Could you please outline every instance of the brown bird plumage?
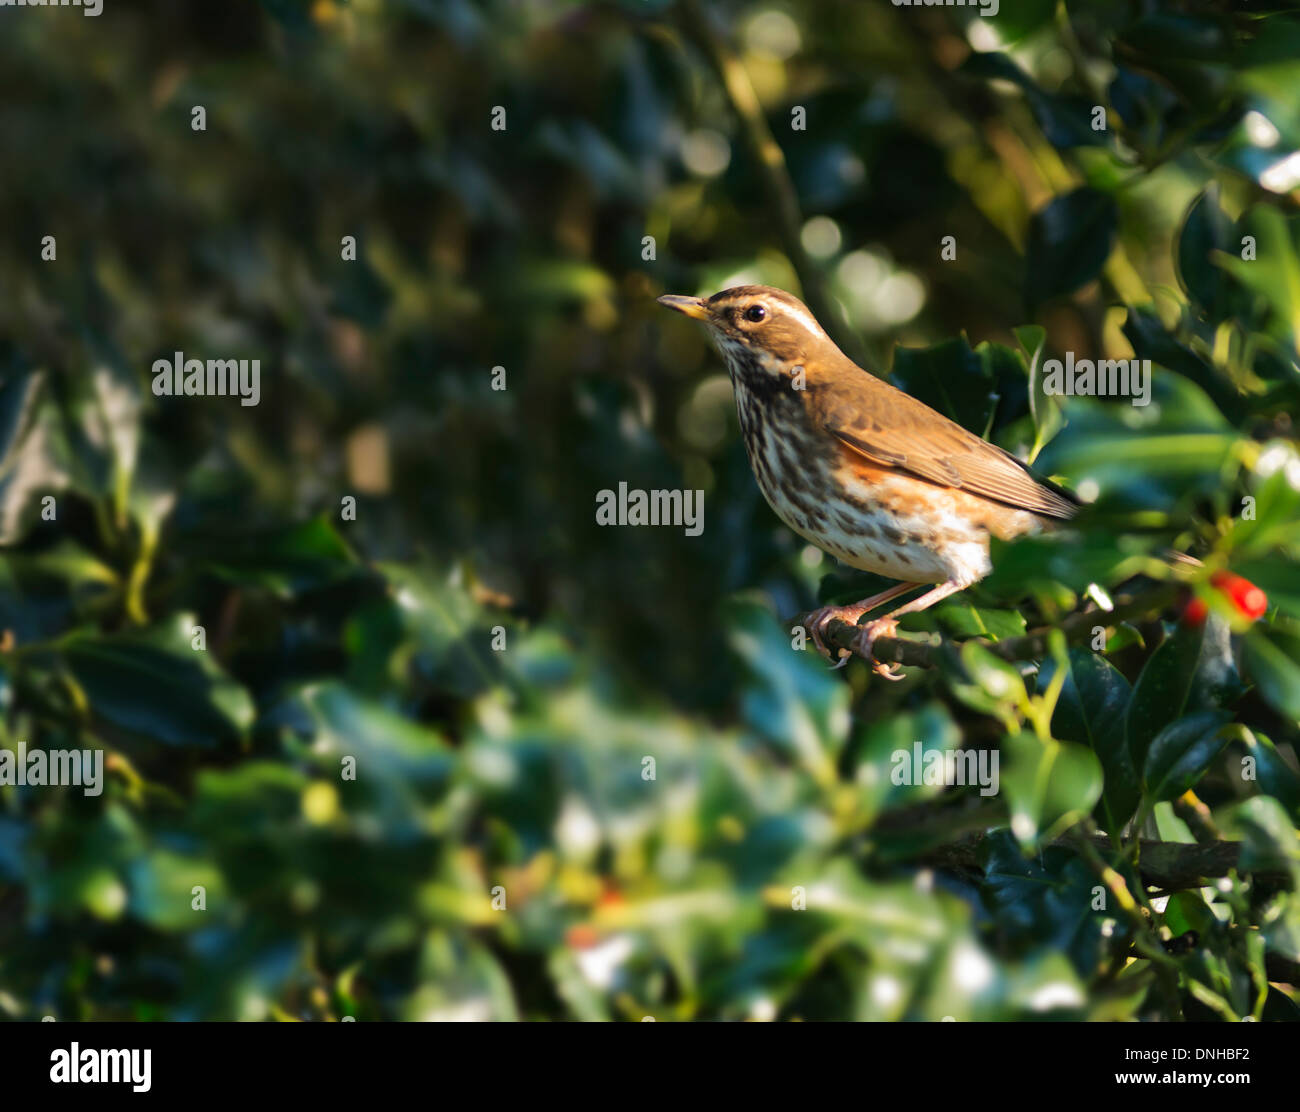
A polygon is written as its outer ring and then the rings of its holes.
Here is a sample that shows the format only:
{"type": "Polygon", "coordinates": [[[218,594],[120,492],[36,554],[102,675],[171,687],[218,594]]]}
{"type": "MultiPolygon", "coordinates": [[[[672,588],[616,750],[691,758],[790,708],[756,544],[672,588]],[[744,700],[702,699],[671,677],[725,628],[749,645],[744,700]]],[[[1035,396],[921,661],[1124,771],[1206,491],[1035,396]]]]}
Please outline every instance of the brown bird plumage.
{"type": "Polygon", "coordinates": [[[1043,482],[1021,461],[859,367],[843,354],[799,300],[773,287],[741,285],[706,299],[665,295],[659,302],[704,323],[729,370],[748,456],[763,494],[782,521],[806,539],[852,566],[904,581],[898,586],[850,606],[824,608],[814,616],[811,635],[824,652],[821,634],[831,618],[855,621],[868,611],[920,584],[939,584],[934,589],[864,626],[855,646],[881,674],[895,676],[870,655],[875,638],[892,633],[899,616],[920,610],[989,574],[989,535],[1010,539],[1072,516],[1076,506],[1068,495],[1043,482]]]}

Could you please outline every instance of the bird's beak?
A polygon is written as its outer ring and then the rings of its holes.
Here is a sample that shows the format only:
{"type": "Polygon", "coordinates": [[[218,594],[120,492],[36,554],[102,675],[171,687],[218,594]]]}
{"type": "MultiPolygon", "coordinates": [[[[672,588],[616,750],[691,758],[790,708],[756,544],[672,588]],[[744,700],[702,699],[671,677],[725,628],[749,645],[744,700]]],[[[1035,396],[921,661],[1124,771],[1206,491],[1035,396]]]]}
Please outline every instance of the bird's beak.
{"type": "Polygon", "coordinates": [[[657,299],[659,303],[696,320],[707,321],[711,319],[711,314],[705,301],[701,298],[681,295],[664,295],[657,299]]]}

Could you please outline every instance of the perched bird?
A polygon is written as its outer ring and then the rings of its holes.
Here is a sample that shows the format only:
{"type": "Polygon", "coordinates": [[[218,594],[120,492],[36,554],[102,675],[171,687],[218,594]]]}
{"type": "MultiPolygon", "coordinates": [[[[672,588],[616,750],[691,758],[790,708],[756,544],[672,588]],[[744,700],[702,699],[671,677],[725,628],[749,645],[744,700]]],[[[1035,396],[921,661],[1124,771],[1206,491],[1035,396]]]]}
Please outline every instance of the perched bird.
{"type": "Polygon", "coordinates": [[[853,646],[883,676],[902,678],[872,656],[874,640],[894,633],[898,617],[924,609],[990,573],[989,536],[1010,539],[1072,516],[1078,504],[1071,495],[1042,481],[1023,462],[854,364],[835,344],[799,299],[776,288],[752,285],[729,288],[707,299],[667,294],[658,302],[705,324],[730,373],[747,454],[762,493],[779,518],[795,532],[852,567],[904,581],[893,588],[849,606],[825,607],[812,615],[811,634],[819,650],[827,652],[821,636],[831,618],[856,623],[863,614],[920,585],[938,584],[926,593],[863,626],[853,646]]]}

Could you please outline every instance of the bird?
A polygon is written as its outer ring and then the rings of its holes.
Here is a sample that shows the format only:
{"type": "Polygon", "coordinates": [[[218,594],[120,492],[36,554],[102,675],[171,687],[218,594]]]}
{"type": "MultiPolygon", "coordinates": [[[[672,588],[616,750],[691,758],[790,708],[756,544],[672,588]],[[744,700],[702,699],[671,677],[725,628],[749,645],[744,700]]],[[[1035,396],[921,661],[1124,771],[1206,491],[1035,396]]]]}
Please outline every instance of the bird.
{"type": "Polygon", "coordinates": [[[1026,463],[857,365],[840,350],[805,305],[789,292],[763,285],[740,285],[706,297],[663,295],[657,302],[704,325],[730,376],[746,452],[761,493],[781,521],[799,535],[848,566],[902,582],[850,605],[821,607],[809,616],[808,627],[816,648],[830,658],[822,635],[833,618],[855,624],[869,612],[924,584],[932,589],[861,626],[852,647],[881,677],[902,679],[902,669],[876,661],[871,647],[878,638],[894,635],[899,617],[921,611],[990,574],[990,536],[1005,540],[1052,528],[1073,517],[1080,503],[1070,492],[1037,476],[1026,463]]]}

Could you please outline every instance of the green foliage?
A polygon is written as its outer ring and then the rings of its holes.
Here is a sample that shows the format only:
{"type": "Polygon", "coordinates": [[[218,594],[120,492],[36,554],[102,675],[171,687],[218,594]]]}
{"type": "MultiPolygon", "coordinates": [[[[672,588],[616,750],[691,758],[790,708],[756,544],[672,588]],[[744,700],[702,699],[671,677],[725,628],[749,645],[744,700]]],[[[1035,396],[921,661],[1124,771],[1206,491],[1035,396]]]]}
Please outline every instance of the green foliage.
{"type": "Polygon", "coordinates": [[[1295,1019],[1300,959],[1300,460],[1293,420],[1300,407],[1300,20],[1288,12],[1197,14],[1178,4],[1005,3],[993,20],[973,9],[803,2],[646,3],[372,0],[181,6],[155,0],[98,19],[14,9],[1,36],[0,429],[0,761],[25,749],[103,752],[103,792],[0,781],[0,1015],[143,1019],[1295,1019]],[[860,599],[884,586],[804,547],[764,506],[741,448],[726,378],[703,337],[653,306],[660,292],[704,293],[744,281],[768,281],[831,307],[823,322],[877,372],[1076,491],[1086,504],[1069,530],[993,545],[993,575],[902,627],[934,650],[897,685],[797,650],[786,621],[823,601],[860,599]],[[154,395],[151,366],[176,354],[261,361],[261,401],[154,395]],[[618,486],[703,490],[705,530],[598,527],[593,501],[618,486]],[[1151,404],[1049,393],[1044,364],[1066,356],[1152,361],[1151,404]],[[998,758],[998,791],[910,775],[966,753],[998,758]],[[1267,592],[1267,612],[1253,623],[1211,578],[1228,569],[1267,592]],[[755,88],[757,120],[717,81],[712,50],[729,51],[755,88]],[[1229,867],[1178,872],[1180,852],[1227,849],[1229,867]],[[769,129],[785,165],[753,154],[769,129]],[[1187,599],[1206,604],[1203,624],[1179,618],[1187,599]]]}
{"type": "Polygon", "coordinates": [[[1027,253],[1026,287],[1031,297],[1031,306],[1060,295],[1071,293],[1098,276],[1114,246],[1118,211],[1114,199],[1094,189],[1082,188],[1056,198],[1036,214],[1030,226],[1027,253]]]}

